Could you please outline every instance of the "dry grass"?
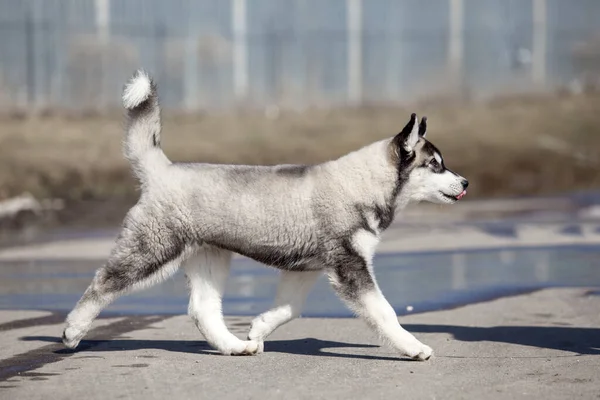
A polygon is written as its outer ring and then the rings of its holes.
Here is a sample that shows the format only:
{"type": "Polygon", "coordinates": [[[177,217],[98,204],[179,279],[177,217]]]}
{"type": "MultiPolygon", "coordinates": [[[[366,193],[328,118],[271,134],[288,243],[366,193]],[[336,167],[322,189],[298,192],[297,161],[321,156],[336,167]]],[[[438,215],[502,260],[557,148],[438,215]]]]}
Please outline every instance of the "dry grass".
{"type": "MultiPolygon", "coordinates": [[[[420,104],[412,109],[429,116],[429,137],[443,152],[447,165],[471,180],[471,195],[484,196],[507,195],[528,195],[600,187],[599,160],[597,154],[600,143],[600,95],[588,94],[579,96],[525,97],[500,99],[483,104],[455,104],[448,102],[437,104],[420,104]]],[[[172,160],[235,163],[312,163],[334,158],[368,143],[394,134],[403,126],[411,110],[380,107],[352,110],[312,110],[301,113],[283,113],[273,120],[260,114],[165,116],[163,141],[166,153],[172,160]]],[[[68,118],[56,116],[18,119],[7,117],[0,118],[0,199],[28,191],[39,197],[51,196],[69,200],[131,198],[135,193],[128,167],[121,154],[122,118],[118,115],[113,117],[68,118]]]]}

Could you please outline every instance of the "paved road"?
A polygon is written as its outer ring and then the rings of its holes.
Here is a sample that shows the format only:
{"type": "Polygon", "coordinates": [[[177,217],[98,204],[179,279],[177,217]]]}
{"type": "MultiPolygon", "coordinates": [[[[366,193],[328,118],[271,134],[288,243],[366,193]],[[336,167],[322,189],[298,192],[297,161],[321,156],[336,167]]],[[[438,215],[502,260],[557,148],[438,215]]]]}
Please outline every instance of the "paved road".
{"type": "MultiPolygon", "coordinates": [[[[357,399],[374,398],[439,399],[502,399],[540,398],[549,399],[600,398],[600,291],[592,289],[550,289],[529,294],[448,310],[403,317],[402,323],[436,351],[436,357],[429,362],[415,362],[398,359],[391,349],[379,346],[378,341],[360,321],[355,319],[299,319],[281,328],[266,344],[266,354],[250,357],[229,357],[212,354],[187,316],[124,317],[99,320],[80,350],[76,352],[65,351],[58,338],[62,327],[62,316],[48,313],[0,311],[0,329],[3,344],[0,348],[0,399],[262,399],[357,399]]],[[[229,317],[227,323],[233,331],[243,337],[248,328],[248,318],[229,317]]]]}

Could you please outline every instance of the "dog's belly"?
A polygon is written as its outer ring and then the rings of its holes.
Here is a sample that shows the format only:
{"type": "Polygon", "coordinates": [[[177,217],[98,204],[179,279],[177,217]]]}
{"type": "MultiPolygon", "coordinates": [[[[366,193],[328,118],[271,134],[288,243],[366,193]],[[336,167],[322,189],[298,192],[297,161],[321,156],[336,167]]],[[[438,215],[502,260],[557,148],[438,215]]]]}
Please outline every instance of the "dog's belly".
{"type": "Polygon", "coordinates": [[[281,269],[292,270],[320,269],[319,261],[323,252],[316,234],[296,229],[283,230],[276,227],[269,229],[262,229],[258,227],[247,227],[243,230],[222,230],[218,232],[213,231],[210,235],[205,235],[199,240],[213,246],[226,249],[247,257],[264,264],[281,269]]]}
{"type": "Polygon", "coordinates": [[[216,247],[221,247],[237,253],[269,266],[284,270],[310,270],[321,269],[322,265],[319,261],[319,254],[306,247],[294,248],[289,248],[278,246],[263,245],[257,246],[237,245],[229,243],[224,244],[215,243],[216,247]]]}

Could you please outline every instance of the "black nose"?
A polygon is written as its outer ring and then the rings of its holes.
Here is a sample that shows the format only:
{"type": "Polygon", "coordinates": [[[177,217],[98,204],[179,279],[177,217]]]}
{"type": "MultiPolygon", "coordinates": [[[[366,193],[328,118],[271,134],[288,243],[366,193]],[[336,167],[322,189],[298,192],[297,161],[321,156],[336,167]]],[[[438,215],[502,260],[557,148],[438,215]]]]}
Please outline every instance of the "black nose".
{"type": "Polygon", "coordinates": [[[469,184],[468,180],[464,179],[462,182],[463,189],[466,189],[467,188],[469,184]]]}

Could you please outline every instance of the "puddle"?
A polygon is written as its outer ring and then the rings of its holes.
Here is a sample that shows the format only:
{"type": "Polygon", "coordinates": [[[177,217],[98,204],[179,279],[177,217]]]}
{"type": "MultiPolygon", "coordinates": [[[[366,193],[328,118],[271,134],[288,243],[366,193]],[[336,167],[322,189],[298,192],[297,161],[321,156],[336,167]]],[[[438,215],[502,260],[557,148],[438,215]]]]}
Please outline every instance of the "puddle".
{"type": "MultiPolygon", "coordinates": [[[[498,297],[554,286],[583,287],[600,287],[600,245],[579,245],[544,248],[526,248],[493,250],[447,251],[431,253],[378,255],[375,259],[375,272],[383,292],[399,315],[453,307],[498,297]]],[[[72,308],[92,279],[95,269],[102,265],[103,260],[94,261],[62,260],[34,260],[26,261],[0,262],[0,309],[29,309],[67,312],[72,308]]],[[[255,315],[269,308],[276,291],[277,272],[247,259],[234,261],[224,300],[224,313],[231,315],[255,315]]],[[[182,271],[158,286],[122,297],[105,310],[104,314],[183,314],[187,312],[187,287],[182,271]]],[[[304,309],[303,315],[317,317],[342,317],[352,315],[337,298],[323,276],[314,288],[304,309]]]]}

